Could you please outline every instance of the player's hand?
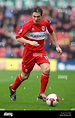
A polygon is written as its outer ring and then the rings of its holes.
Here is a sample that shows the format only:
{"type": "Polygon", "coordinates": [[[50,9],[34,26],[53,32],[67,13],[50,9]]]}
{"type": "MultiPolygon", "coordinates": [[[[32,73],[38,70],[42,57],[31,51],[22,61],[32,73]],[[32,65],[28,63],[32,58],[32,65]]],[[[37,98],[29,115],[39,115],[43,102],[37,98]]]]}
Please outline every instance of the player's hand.
{"type": "Polygon", "coordinates": [[[56,50],[61,56],[62,52],[62,49],[58,46],[57,48],[56,46],[56,50]]]}
{"type": "Polygon", "coordinates": [[[32,41],[31,40],[30,45],[35,46],[39,46],[38,42],[34,41],[32,41]]]}

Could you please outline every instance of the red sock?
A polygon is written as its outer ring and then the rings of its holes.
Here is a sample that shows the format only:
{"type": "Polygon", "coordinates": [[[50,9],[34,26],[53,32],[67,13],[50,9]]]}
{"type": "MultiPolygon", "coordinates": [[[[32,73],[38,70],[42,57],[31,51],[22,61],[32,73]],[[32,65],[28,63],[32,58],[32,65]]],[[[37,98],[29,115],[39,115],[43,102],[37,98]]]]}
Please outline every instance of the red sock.
{"type": "Polygon", "coordinates": [[[20,73],[16,78],[15,82],[14,83],[11,88],[11,89],[16,90],[23,81],[20,73]]]}
{"type": "Polygon", "coordinates": [[[48,82],[49,78],[49,74],[46,74],[42,73],[41,80],[40,93],[41,94],[45,92],[48,82]]]}

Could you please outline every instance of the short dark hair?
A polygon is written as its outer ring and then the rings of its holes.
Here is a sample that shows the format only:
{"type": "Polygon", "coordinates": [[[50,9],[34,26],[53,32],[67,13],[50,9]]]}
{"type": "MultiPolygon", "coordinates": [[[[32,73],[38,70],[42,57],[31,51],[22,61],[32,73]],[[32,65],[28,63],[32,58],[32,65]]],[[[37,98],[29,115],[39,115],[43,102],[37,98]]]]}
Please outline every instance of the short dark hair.
{"type": "Polygon", "coordinates": [[[36,8],[35,6],[32,10],[32,14],[34,12],[39,12],[41,15],[42,17],[43,11],[38,5],[36,8]]]}

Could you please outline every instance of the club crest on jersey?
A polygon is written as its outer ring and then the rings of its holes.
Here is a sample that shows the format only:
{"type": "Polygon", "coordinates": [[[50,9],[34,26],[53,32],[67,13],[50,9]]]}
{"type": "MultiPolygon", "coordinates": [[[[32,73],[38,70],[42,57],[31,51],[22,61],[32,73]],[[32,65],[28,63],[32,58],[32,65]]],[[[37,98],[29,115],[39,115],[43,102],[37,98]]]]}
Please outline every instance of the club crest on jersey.
{"type": "Polygon", "coordinates": [[[32,28],[32,31],[34,31],[34,28],[32,28]]]}
{"type": "Polygon", "coordinates": [[[42,26],[42,30],[44,31],[45,30],[45,26],[42,26]]]}

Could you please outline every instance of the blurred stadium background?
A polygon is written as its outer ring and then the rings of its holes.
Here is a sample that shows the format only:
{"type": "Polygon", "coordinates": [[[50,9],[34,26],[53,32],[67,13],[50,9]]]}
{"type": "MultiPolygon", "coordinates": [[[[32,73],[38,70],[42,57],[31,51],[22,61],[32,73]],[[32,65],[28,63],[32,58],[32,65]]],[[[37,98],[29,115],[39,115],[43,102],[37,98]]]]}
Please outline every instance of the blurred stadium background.
{"type": "MultiPolygon", "coordinates": [[[[22,56],[23,46],[16,41],[15,36],[18,31],[23,24],[24,23],[30,19],[31,19],[31,11],[34,6],[39,5],[43,9],[44,13],[43,18],[49,20],[53,28],[56,33],[59,45],[62,47],[63,51],[63,55],[61,56],[55,51],[55,47],[49,34],[47,34],[45,44],[45,49],[47,53],[49,58],[52,62],[51,63],[51,70],[53,71],[62,70],[68,70],[75,71],[75,1],[73,0],[27,0],[29,1],[23,0],[0,0],[0,70],[20,70],[21,68],[21,60],[22,56]]],[[[37,66],[33,69],[39,69],[37,66]]]]}

